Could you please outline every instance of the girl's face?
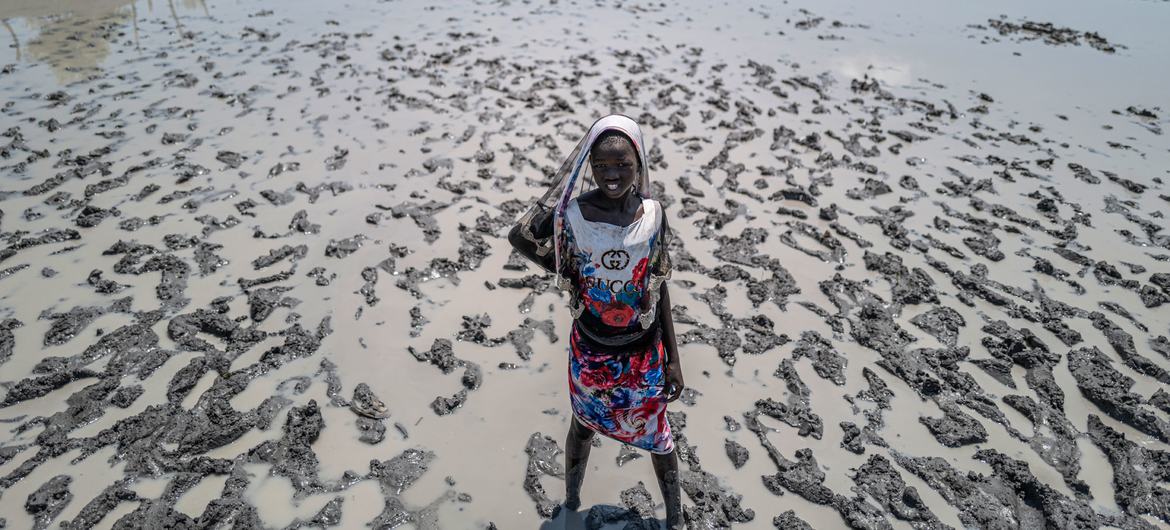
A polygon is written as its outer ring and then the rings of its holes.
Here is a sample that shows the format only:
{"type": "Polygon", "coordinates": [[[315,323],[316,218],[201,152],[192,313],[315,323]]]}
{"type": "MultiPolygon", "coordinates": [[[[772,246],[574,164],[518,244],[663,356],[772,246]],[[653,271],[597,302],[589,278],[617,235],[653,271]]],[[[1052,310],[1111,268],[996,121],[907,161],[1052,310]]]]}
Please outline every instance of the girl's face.
{"type": "Polygon", "coordinates": [[[618,199],[624,196],[633,185],[636,179],[638,167],[637,157],[631,141],[615,141],[606,139],[593,148],[591,154],[591,167],[595,181],[604,195],[611,199],[618,199]]]}

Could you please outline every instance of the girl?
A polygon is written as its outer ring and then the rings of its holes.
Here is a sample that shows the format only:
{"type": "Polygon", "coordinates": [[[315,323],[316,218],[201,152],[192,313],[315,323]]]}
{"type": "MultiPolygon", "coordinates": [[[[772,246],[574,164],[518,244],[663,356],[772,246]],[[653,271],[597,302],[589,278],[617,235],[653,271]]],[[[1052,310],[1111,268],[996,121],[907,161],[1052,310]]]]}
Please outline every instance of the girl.
{"type": "Polygon", "coordinates": [[[523,255],[556,276],[557,286],[569,292],[573,324],[570,336],[569,389],[573,417],[566,441],[566,508],[576,511],[594,432],[651,452],[652,461],[665,503],[668,529],[683,528],[676,455],[666,412],[666,404],[679,398],[684,387],[671,315],[669,293],[665,282],[671,271],[667,245],[671,236],[662,206],[650,197],[644,138],[637,124],[625,115],[609,115],[597,121],[558,170],[550,189],[509,233],[509,241],[523,255]],[[588,189],[574,198],[578,180],[588,189]]]}

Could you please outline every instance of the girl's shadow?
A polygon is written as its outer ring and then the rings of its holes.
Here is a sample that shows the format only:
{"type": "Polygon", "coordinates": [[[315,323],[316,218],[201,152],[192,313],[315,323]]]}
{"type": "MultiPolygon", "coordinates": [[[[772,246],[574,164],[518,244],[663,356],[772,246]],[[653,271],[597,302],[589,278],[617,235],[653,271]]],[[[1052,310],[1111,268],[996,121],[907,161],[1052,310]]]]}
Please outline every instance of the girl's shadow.
{"type": "Polygon", "coordinates": [[[586,511],[574,510],[568,510],[562,506],[557,514],[551,519],[543,522],[538,530],[660,530],[665,527],[659,519],[641,517],[636,513],[624,507],[614,505],[600,504],[593,506],[586,511]]]}

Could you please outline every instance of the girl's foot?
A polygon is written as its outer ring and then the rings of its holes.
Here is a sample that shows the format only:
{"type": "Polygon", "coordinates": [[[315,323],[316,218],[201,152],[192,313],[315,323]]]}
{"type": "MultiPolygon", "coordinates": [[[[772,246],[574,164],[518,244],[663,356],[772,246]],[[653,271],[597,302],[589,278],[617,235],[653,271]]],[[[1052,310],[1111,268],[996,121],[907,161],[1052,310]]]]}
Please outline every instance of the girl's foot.
{"type": "Polygon", "coordinates": [[[570,510],[575,511],[579,508],[581,503],[579,497],[574,495],[566,498],[562,504],[564,508],[570,510]]]}

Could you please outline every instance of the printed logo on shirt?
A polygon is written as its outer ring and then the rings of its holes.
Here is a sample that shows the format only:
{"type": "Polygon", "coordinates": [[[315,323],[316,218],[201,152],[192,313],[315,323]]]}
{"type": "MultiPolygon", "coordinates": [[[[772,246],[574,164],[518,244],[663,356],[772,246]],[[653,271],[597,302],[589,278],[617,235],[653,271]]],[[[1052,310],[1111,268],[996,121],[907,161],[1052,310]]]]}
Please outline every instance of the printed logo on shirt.
{"type": "Polygon", "coordinates": [[[604,268],[611,270],[621,270],[626,268],[630,260],[630,256],[625,250],[617,249],[612,249],[604,253],[601,258],[601,263],[604,268]]]}
{"type": "Polygon", "coordinates": [[[608,291],[614,294],[625,292],[631,294],[637,294],[639,287],[633,280],[610,279],[588,276],[583,279],[584,287],[587,290],[595,288],[600,288],[608,291]]]}

